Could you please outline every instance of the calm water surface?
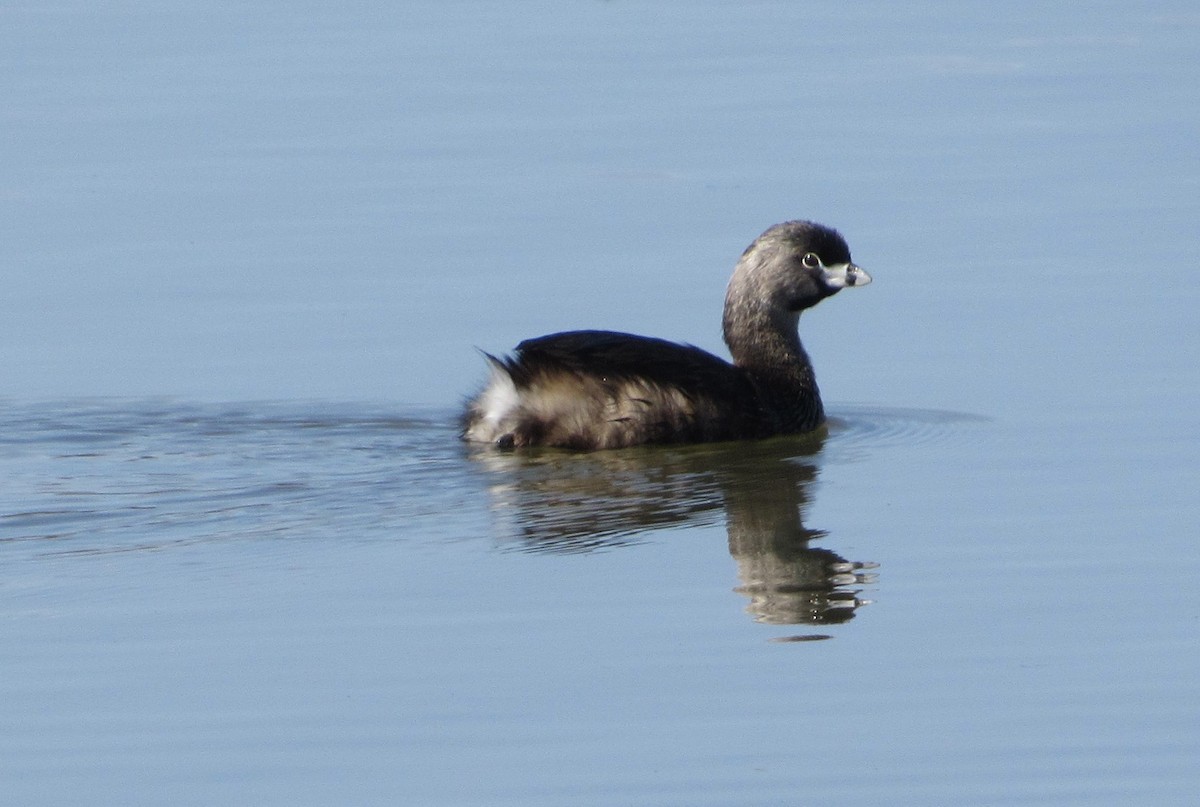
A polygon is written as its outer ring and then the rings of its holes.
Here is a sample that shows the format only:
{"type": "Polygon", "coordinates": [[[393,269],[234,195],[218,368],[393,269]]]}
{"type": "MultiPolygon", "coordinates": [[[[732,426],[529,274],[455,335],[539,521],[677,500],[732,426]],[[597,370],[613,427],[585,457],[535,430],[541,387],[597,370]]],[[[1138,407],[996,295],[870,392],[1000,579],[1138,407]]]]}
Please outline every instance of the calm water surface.
{"type": "Polygon", "coordinates": [[[1027,431],[985,418],[934,411],[837,406],[828,437],[586,455],[555,452],[519,455],[467,450],[456,441],[450,412],[300,403],[227,406],[110,400],[2,407],[4,614],[4,772],[24,800],[103,794],[102,801],[400,801],[414,803],[594,802],[751,803],[795,798],[887,800],[897,788],[934,800],[1122,800],[1147,791],[1178,798],[1191,781],[1197,687],[1189,672],[1191,592],[1170,585],[1167,563],[1144,552],[1147,541],[1188,569],[1190,537],[1173,522],[1195,505],[1152,506],[1131,489],[1122,508],[1097,509],[1090,488],[1053,470],[1029,473],[1027,449],[1007,449],[1027,431]]]}
{"type": "Polygon", "coordinates": [[[0,801],[24,804],[1191,804],[1200,782],[1199,530],[1200,291],[1200,18],[1187,2],[989,8],[956,4],[728,3],[83,4],[67,0],[0,10],[3,75],[0,270],[0,801]],[[749,444],[578,454],[475,451],[456,440],[455,408],[485,372],[474,346],[499,352],[527,336],[580,326],[640,331],[718,350],[723,287],[741,249],[772,222],[809,216],[838,226],[875,283],[806,314],[801,326],[833,415],[827,435],[749,444]]]}

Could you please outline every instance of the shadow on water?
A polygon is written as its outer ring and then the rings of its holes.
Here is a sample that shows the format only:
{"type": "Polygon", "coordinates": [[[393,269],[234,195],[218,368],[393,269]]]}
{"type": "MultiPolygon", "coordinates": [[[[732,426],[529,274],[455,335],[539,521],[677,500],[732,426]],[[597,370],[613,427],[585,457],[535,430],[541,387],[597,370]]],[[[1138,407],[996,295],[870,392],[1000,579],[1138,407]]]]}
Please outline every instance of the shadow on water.
{"type": "MultiPolygon", "coordinates": [[[[500,535],[525,552],[580,552],[637,543],[651,530],[715,525],[725,521],[730,554],[738,565],[738,591],[749,599],[748,610],[758,622],[785,625],[825,625],[847,622],[864,603],[855,587],[874,581],[874,575],[863,574],[873,563],[849,560],[830,549],[811,546],[826,533],[804,526],[803,519],[818,473],[816,460],[827,438],[823,435],[748,443],[646,448],[582,454],[550,450],[504,453],[487,448],[469,448],[470,457],[486,472],[493,511],[501,521],[500,535]]],[[[827,637],[805,636],[793,640],[827,637]]]]}

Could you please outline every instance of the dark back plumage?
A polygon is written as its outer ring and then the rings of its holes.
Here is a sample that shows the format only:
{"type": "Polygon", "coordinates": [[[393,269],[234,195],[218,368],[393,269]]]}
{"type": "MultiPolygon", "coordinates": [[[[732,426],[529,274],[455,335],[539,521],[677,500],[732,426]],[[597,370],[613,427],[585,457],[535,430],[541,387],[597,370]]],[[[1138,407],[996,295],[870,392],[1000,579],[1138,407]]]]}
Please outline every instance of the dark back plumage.
{"type": "Polygon", "coordinates": [[[559,333],[523,341],[516,347],[520,359],[507,365],[517,380],[543,372],[566,371],[578,374],[600,375],[622,380],[643,378],[664,386],[678,387],[700,394],[707,390],[727,397],[744,393],[745,378],[731,364],[699,348],[666,340],[610,331],[586,330],[559,333]]]}

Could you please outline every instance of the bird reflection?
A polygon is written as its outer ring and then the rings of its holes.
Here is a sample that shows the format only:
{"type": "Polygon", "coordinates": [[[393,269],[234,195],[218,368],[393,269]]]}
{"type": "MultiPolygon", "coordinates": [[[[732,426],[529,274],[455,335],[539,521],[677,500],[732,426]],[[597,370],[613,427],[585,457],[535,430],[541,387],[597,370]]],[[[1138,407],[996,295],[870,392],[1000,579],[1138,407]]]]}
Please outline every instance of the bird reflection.
{"type": "Polygon", "coordinates": [[[756,621],[781,625],[830,625],[848,621],[865,602],[854,587],[873,582],[874,576],[863,572],[876,564],[850,561],[831,550],[810,545],[827,534],[804,526],[802,520],[817,473],[815,459],[825,442],[823,434],[755,442],[627,449],[592,453],[573,453],[554,450],[498,452],[489,448],[470,450],[491,494],[493,511],[502,524],[498,534],[524,551],[578,552],[642,542],[653,530],[726,524],[730,552],[737,564],[740,584],[734,589],[749,599],[747,609],[756,621]]]}

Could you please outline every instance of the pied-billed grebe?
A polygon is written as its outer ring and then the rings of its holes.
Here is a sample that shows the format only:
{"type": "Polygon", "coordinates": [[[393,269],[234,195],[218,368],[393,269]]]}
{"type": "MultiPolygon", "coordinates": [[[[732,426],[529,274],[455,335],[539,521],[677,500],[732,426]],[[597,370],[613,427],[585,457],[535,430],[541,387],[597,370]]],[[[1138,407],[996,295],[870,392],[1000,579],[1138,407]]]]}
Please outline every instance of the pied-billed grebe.
{"type": "Polygon", "coordinates": [[[733,364],[696,347],[653,338],[606,331],[573,331],[527,340],[519,344],[513,356],[500,359],[485,353],[492,372],[485,389],[468,403],[462,421],[464,439],[503,447],[552,446],[584,450],[615,448],[648,443],[684,443],[759,438],[812,431],[824,422],[824,412],[813,370],[797,333],[799,313],[846,287],[866,285],[872,278],[852,262],[847,242],[834,230],[810,221],[790,221],[770,227],[742,254],[728,286],[723,317],[723,335],[733,357],[733,364]]]}

